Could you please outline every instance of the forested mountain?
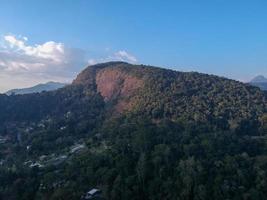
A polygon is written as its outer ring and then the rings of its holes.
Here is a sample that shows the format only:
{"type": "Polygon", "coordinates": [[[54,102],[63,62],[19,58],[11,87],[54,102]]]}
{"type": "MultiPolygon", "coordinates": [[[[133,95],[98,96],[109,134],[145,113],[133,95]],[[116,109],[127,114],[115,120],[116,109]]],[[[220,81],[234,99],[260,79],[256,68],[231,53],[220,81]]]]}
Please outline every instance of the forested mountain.
{"type": "Polygon", "coordinates": [[[267,90],[267,78],[263,77],[265,76],[260,75],[254,78],[250,81],[250,84],[258,87],[262,89],[263,90],[267,90]]]}
{"type": "Polygon", "coordinates": [[[260,83],[264,82],[267,83],[267,77],[266,79],[263,75],[259,75],[255,77],[250,81],[253,83],[262,82],[260,83]]]}
{"type": "Polygon", "coordinates": [[[50,91],[58,89],[63,87],[67,84],[56,82],[46,82],[48,83],[39,84],[35,86],[27,88],[17,89],[13,89],[6,92],[7,95],[25,94],[34,93],[39,93],[45,91],[50,91]]]}
{"type": "Polygon", "coordinates": [[[100,188],[103,192],[103,198],[116,200],[125,199],[179,199],[183,200],[236,199],[266,199],[267,187],[267,154],[266,150],[267,118],[267,95],[256,87],[220,77],[192,72],[184,73],[150,66],[134,65],[122,62],[111,62],[90,66],[80,73],[71,85],[55,91],[24,95],[0,95],[0,199],[80,199],[90,188],[100,188]]]}

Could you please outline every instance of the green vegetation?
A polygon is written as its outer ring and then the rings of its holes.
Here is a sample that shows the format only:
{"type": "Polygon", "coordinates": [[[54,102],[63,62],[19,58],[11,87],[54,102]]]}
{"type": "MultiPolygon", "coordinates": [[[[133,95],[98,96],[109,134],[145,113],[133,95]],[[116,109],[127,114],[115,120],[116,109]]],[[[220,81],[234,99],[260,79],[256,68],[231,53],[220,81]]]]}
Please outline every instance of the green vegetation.
{"type": "MultiPolygon", "coordinates": [[[[78,199],[91,188],[101,188],[105,199],[128,200],[153,199],[187,200],[266,199],[267,181],[267,105],[266,94],[257,88],[234,81],[214,76],[196,73],[184,73],[144,66],[134,66],[124,63],[106,63],[90,67],[80,74],[74,84],[56,91],[37,94],[8,96],[2,94],[0,101],[0,199],[43,200],[78,199]],[[116,88],[103,88],[116,92],[112,99],[105,101],[96,82],[97,74],[107,69],[123,74],[119,84],[115,84],[116,88]],[[142,80],[142,86],[132,91],[127,80],[142,80]],[[128,103],[127,109],[122,111],[117,107],[128,103]],[[126,84],[128,91],[124,92],[126,84]]],[[[105,79],[112,75],[107,73],[105,79]]]]}

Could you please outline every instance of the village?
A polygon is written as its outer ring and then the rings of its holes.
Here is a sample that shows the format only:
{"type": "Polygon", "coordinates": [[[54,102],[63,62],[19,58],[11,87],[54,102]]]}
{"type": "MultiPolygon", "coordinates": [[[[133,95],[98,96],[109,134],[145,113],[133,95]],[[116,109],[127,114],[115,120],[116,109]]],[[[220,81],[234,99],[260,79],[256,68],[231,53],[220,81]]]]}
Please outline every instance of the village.
{"type": "MultiPolygon", "coordinates": [[[[25,165],[31,168],[36,167],[37,167],[41,168],[53,165],[55,166],[59,165],[64,162],[69,158],[78,153],[80,153],[86,150],[87,149],[85,145],[86,144],[75,144],[69,148],[69,152],[68,152],[65,154],[56,155],[55,153],[54,153],[50,155],[44,155],[40,156],[37,160],[29,160],[24,162],[24,166],[25,165]]],[[[27,149],[30,149],[30,146],[27,146],[27,149]]]]}

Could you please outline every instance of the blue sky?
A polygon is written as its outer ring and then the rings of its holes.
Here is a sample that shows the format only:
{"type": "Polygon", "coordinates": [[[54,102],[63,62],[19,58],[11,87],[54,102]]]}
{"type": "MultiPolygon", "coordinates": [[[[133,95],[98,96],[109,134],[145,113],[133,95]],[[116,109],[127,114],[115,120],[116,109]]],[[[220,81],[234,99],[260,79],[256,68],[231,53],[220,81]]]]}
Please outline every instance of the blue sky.
{"type": "Polygon", "coordinates": [[[0,25],[0,71],[0,91],[15,87],[22,87],[49,80],[69,81],[84,67],[89,63],[102,62],[110,60],[124,60],[130,62],[148,64],[185,71],[196,71],[214,74],[240,80],[247,81],[254,76],[260,74],[267,75],[267,1],[263,0],[173,0],[166,1],[158,0],[149,0],[145,1],[137,0],[80,0],[75,1],[69,0],[27,0],[23,1],[17,0],[1,0],[0,25]],[[67,59],[65,63],[61,59],[67,59]]]}

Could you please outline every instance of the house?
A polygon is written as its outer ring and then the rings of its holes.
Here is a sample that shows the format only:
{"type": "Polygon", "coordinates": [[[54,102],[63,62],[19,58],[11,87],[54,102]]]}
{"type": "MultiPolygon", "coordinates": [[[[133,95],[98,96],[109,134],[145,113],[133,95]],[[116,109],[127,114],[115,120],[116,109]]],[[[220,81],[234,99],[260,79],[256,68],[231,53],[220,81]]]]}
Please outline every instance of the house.
{"type": "Polygon", "coordinates": [[[26,133],[30,133],[33,129],[32,127],[27,127],[25,130],[26,133]]]}
{"type": "Polygon", "coordinates": [[[93,189],[92,189],[86,193],[87,194],[83,197],[81,198],[84,200],[92,199],[93,200],[93,199],[98,200],[96,199],[101,199],[101,190],[95,188],[93,189]]]}
{"type": "Polygon", "coordinates": [[[4,160],[0,160],[0,165],[1,167],[4,163],[4,160]]]}
{"type": "Polygon", "coordinates": [[[4,144],[7,140],[7,139],[1,136],[0,137],[0,144],[4,144]]]}
{"type": "Polygon", "coordinates": [[[4,144],[6,141],[5,139],[0,138],[0,144],[4,144]]]}
{"type": "Polygon", "coordinates": [[[36,126],[39,128],[45,128],[45,124],[44,123],[40,123],[36,126]]]}
{"type": "Polygon", "coordinates": [[[83,144],[78,144],[74,146],[73,146],[70,151],[71,154],[78,152],[79,152],[83,149],[87,147],[83,144]]]}
{"type": "Polygon", "coordinates": [[[36,163],[31,163],[29,167],[31,168],[36,167],[42,168],[44,166],[42,165],[38,162],[34,162],[36,163]]]}
{"type": "Polygon", "coordinates": [[[53,165],[59,165],[65,161],[68,157],[65,155],[60,155],[60,156],[52,158],[53,159],[48,160],[48,164],[49,163],[53,165]]]}

